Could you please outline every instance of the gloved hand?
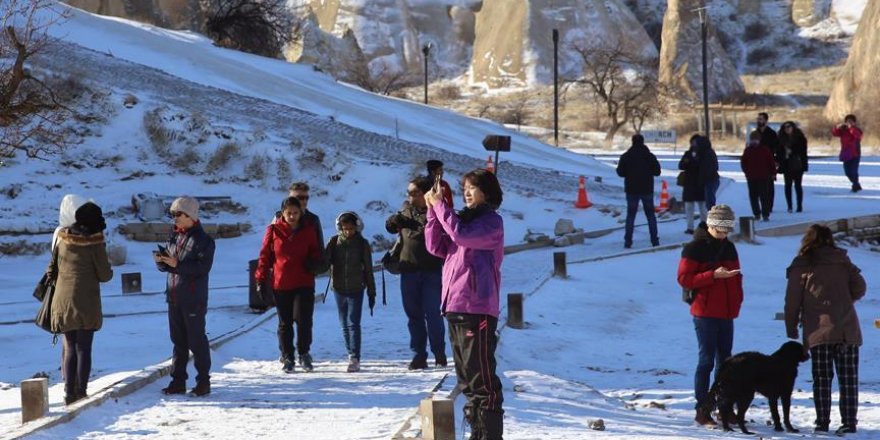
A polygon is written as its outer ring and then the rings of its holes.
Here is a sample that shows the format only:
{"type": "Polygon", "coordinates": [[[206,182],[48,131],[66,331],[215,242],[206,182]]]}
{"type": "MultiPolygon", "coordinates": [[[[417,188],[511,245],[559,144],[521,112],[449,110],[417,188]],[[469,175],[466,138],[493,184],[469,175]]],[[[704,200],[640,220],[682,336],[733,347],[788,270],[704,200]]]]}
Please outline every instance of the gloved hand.
{"type": "Polygon", "coordinates": [[[369,295],[368,298],[368,304],[370,311],[371,317],[373,314],[373,310],[376,302],[376,298],[375,295],[369,295]]]}

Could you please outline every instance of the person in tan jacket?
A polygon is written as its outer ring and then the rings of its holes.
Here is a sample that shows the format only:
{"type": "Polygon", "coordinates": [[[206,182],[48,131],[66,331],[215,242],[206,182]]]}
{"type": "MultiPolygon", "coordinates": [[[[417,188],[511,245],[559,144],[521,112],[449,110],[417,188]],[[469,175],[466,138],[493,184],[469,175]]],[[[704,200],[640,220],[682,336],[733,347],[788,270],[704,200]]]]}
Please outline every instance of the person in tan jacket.
{"type": "Polygon", "coordinates": [[[854,303],[865,295],[866,284],[859,268],[851,262],[845,250],[836,248],[831,230],[825,226],[814,224],[805,232],[799,252],[787,270],[788,281],[785,299],[785,321],[788,338],[798,339],[798,325],[802,325],[804,346],[809,348],[812,361],[813,391],[816,414],[816,432],[827,432],[830,421],[831,397],[831,384],[836,368],[840,395],[839,408],[843,425],[836,431],[838,435],[856,432],[858,403],[858,371],[859,347],[863,342],[854,303]]]}
{"type": "Polygon", "coordinates": [[[57,260],[52,262],[47,270],[51,277],[57,275],[55,291],[51,307],[51,327],[53,332],[64,334],[65,347],[62,365],[65,381],[65,404],[69,405],[85,397],[91,368],[91,352],[94,333],[102,327],[102,312],[99,283],[110,281],[113,273],[108,259],[103,231],[107,227],[100,207],[92,202],[87,202],[75,210],[75,222],[72,226],[58,230],[57,260]]]}

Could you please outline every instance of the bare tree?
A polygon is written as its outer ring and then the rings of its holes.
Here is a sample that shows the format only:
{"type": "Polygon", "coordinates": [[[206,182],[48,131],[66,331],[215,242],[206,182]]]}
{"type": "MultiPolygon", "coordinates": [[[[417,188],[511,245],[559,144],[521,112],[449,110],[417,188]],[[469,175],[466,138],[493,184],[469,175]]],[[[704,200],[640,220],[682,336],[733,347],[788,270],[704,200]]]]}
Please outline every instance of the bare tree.
{"type": "Polygon", "coordinates": [[[51,84],[36,76],[28,66],[30,60],[34,55],[45,52],[51,40],[47,33],[49,27],[66,18],[65,10],[53,0],[0,0],[0,157],[12,157],[19,151],[34,159],[62,151],[68,144],[68,131],[61,125],[72,116],[72,112],[64,105],[51,84]]]}
{"type": "Polygon", "coordinates": [[[270,57],[281,57],[283,47],[297,37],[301,31],[301,21],[287,5],[287,0],[201,0],[202,9],[206,18],[205,31],[218,45],[259,55],[270,57]]]}
{"type": "Polygon", "coordinates": [[[580,55],[584,64],[583,75],[575,79],[564,80],[564,95],[574,86],[584,86],[591,96],[598,99],[604,107],[604,112],[609,121],[609,127],[604,140],[609,144],[619,129],[634,118],[640,121],[636,124],[640,127],[644,120],[653,116],[657,110],[655,97],[659,96],[659,89],[656,77],[656,60],[641,55],[637,48],[630,48],[619,42],[613,45],[576,45],[571,48],[580,55]]]}
{"type": "Polygon", "coordinates": [[[396,91],[414,82],[414,77],[408,72],[402,69],[396,69],[386,62],[382,62],[379,66],[374,69],[366,68],[359,68],[348,73],[351,81],[355,84],[364,89],[369,91],[387,96],[396,91]]]}

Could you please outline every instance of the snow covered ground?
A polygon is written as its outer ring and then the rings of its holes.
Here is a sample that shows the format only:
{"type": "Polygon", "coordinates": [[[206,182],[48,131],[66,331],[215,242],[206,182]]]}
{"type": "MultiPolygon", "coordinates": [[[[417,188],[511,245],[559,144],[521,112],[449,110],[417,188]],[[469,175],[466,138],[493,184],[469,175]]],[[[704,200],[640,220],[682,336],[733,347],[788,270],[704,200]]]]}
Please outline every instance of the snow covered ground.
{"type": "MultiPolygon", "coordinates": [[[[132,193],[148,190],[168,194],[233,195],[248,209],[242,214],[217,213],[209,221],[243,221],[256,226],[240,238],[218,240],[208,320],[211,338],[234,330],[256,318],[247,311],[246,264],[258,251],[262,227],[284,193],[266,182],[206,182],[203,173],[181,174],[150,155],[142,125],[145,112],[164,103],[178,109],[202,108],[211,123],[245,139],[255,134],[255,120],[262,120],[266,139],[249,143],[253,149],[274,152],[287,135],[321,136],[310,124],[345,135],[351,150],[333,144],[327,165],[296,172],[318,189],[310,207],[322,216],[326,237],[333,232],[332,218],[343,209],[363,211],[369,236],[382,233],[381,222],[402,200],[404,184],[425,154],[435,153],[452,163],[451,178],[482,162],[485,155],[478,143],[483,134],[504,128],[415,104],[382,99],[339,85],[305,67],[269,61],[215,48],[201,37],[77,13],[56,35],[110,57],[70,45],[49,67],[77,59],[86,73],[125,84],[110,91],[113,100],[131,91],[142,99],[135,109],[117,109],[91,139],[65,160],[85,162],[113,152],[124,156],[114,167],[77,167],[38,162],[22,162],[0,169],[0,186],[22,182],[23,193],[0,206],[2,226],[53,225],[61,197],[70,191],[94,198],[106,209],[111,228],[132,219],[123,209],[132,193]],[[414,123],[401,129],[401,141],[380,128],[375,115],[407,116],[414,123]],[[138,170],[154,174],[140,179],[122,180],[138,170]],[[293,121],[290,132],[279,130],[287,118],[293,121]],[[404,154],[417,151],[419,160],[404,154]]],[[[506,393],[506,439],[647,438],[704,438],[723,435],[692,427],[692,373],[696,359],[695,337],[675,279],[677,249],[569,265],[569,280],[549,279],[553,248],[508,255],[503,266],[503,293],[526,292],[526,330],[503,329],[498,355],[506,393]],[[588,432],[588,421],[602,417],[608,428],[604,433],[588,432]]],[[[388,439],[411,417],[418,403],[451,368],[407,373],[408,339],[396,276],[387,278],[388,305],[364,318],[364,372],[344,374],[345,358],[333,300],[315,307],[315,373],[281,374],[272,319],[214,352],[213,394],[203,399],[160,396],[165,378],[133,394],[86,411],[71,422],[36,434],[35,438],[231,438],[388,439]]],[[[519,243],[526,229],[550,232],[557,217],[573,218],[577,227],[594,230],[620,226],[621,183],[612,173],[616,155],[593,159],[517,137],[508,159],[514,171],[499,173],[507,191],[503,208],[507,244],[519,243]],[[597,207],[584,211],[573,210],[575,174],[604,177],[603,183],[587,183],[597,207]]],[[[170,355],[164,299],[161,294],[121,296],[119,274],[141,271],[145,292],[161,291],[164,281],[148,258],[153,244],[128,242],[116,236],[128,248],[128,261],[102,289],[105,313],[112,314],[96,337],[91,394],[170,355]]],[[[51,415],[65,414],[58,368],[60,348],[51,346],[50,337],[28,322],[38,307],[29,295],[49,256],[1,257],[0,278],[0,346],[7,355],[0,359],[0,437],[7,438],[20,427],[18,382],[40,372],[49,373],[51,415]]],[[[735,350],[773,351],[785,338],[781,322],[772,319],[782,305],[784,270],[797,248],[797,236],[738,245],[746,278],[746,302],[737,326],[735,350]]],[[[768,226],[875,213],[880,192],[880,166],[876,158],[865,158],[862,167],[864,193],[849,194],[839,163],[833,160],[811,160],[804,214],[785,214],[781,187],[777,186],[776,209],[768,226]]],[[[859,307],[866,342],[862,352],[860,438],[880,438],[880,373],[869,367],[880,359],[880,348],[871,323],[880,313],[874,294],[879,253],[852,248],[852,259],[864,269],[870,291],[859,307]]],[[[718,201],[730,204],[740,216],[749,214],[746,192],[735,158],[722,157],[724,181],[718,201]]],[[[569,262],[622,252],[622,230],[568,249],[569,262]]],[[[792,422],[805,429],[812,423],[808,366],[801,367],[792,422]]],[[[660,226],[661,244],[687,241],[682,216],[666,216],[660,226]]],[[[775,435],[763,425],[768,413],[759,400],[750,413],[754,428],[765,438],[775,435]]],[[[677,157],[658,150],[667,182],[674,180],[677,157]]],[[[646,229],[638,227],[634,248],[650,247],[646,229]]],[[[210,177],[228,177],[240,171],[229,169],[210,177]]]]}

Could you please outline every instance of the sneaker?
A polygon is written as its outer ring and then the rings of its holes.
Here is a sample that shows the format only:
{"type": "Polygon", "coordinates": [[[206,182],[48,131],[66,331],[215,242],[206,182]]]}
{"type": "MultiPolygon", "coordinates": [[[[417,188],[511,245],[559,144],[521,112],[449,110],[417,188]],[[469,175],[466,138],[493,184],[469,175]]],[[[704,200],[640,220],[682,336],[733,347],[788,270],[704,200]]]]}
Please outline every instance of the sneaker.
{"type": "Polygon", "coordinates": [[[857,430],[856,426],[852,425],[842,425],[836,430],[835,434],[838,436],[843,436],[846,434],[856,433],[858,431],[857,430]]]}
{"type": "Polygon", "coordinates": [[[358,359],[356,358],[351,358],[349,362],[349,364],[347,368],[347,372],[350,373],[359,372],[360,370],[360,364],[358,359]]]}
{"type": "Polygon", "coordinates": [[[304,371],[307,372],[313,372],[312,358],[309,353],[305,353],[300,355],[300,364],[304,371]]]}
{"type": "Polygon", "coordinates": [[[427,359],[417,356],[408,364],[408,370],[420,370],[428,368],[427,359]]]}
{"type": "Polygon", "coordinates": [[[211,389],[210,382],[206,381],[198,382],[195,387],[191,391],[191,395],[198,397],[204,396],[211,393],[211,389]]]}
{"type": "Polygon", "coordinates": [[[290,374],[295,372],[295,362],[291,360],[287,360],[283,361],[282,371],[285,373],[290,374]]]}
{"type": "Polygon", "coordinates": [[[447,358],[444,354],[439,356],[435,356],[435,367],[447,367],[448,363],[447,358]]]}
{"type": "Polygon", "coordinates": [[[162,389],[161,392],[166,395],[185,394],[186,392],[185,384],[177,382],[171,382],[168,386],[162,389]]]}

